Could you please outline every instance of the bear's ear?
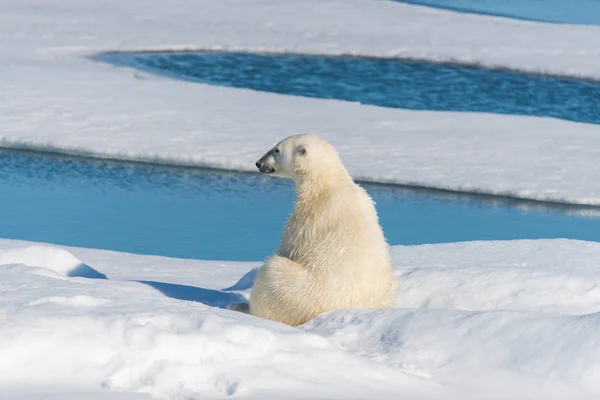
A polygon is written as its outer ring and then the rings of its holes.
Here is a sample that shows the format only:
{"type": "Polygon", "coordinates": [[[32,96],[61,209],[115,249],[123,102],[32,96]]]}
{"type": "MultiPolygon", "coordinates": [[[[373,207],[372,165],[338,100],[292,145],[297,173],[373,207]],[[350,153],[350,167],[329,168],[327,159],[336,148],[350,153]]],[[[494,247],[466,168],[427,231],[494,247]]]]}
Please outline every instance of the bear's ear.
{"type": "Polygon", "coordinates": [[[297,146],[297,152],[301,155],[306,155],[308,151],[308,147],[306,145],[302,144],[297,146]]]}

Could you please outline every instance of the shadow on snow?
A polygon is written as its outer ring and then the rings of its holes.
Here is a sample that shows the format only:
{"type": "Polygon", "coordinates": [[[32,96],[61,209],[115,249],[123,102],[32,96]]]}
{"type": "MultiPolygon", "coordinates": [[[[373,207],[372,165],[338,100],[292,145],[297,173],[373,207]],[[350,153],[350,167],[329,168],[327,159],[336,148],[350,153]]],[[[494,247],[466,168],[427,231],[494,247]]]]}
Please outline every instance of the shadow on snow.
{"type": "Polygon", "coordinates": [[[184,285],[152,281],[147,281],[139,280],[138,282],[148,285],[158,290],[166,296],[180,300],[199,302],[208,306],[214,307],[225,308],[234,303],[245,303],[246,299],[241,294],[184,285]]]}
{"type": "MultiPolygon", "coordinates": [[[[180,300],[198,302],[211,307],[226,308],[232,305],[248,303],[244,296],[232,291],[245,290],[251,288],[258,269],[253,269],[247,273],[235,284],[228,288],[221,290],[210,289],[186,285],[144,280],[135,280],[135,281],[149,286],[159,291],[165,296],[180,300]]],[[[106,275],[87,265],[82,263],[67,273],[68,277],[78,277],[92,279],[109,279],[106,275]]]]}

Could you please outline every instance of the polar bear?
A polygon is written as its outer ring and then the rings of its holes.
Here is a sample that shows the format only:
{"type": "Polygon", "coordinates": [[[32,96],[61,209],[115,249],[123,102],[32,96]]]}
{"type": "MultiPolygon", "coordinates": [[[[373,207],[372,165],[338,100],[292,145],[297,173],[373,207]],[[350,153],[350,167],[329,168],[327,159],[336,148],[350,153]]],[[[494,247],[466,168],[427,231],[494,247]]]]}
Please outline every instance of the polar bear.
{"type": "Polygon", "coordinates": [[[287,222],[279,249],[260,269],[252,287],[249,304],[249,314],[295,326],[302,324],[319,314],[341,308],[377,308],[394,306],[397,283],[392,269],[388,245],[379,223],[374,203],[365,190],[356,184],[348,173],[333,146],[313,133],[289,136],[280,142],[257,161],[256,165],[261,173],[290,178],[295,181],[297,198],[294,209],[287,222]]]}

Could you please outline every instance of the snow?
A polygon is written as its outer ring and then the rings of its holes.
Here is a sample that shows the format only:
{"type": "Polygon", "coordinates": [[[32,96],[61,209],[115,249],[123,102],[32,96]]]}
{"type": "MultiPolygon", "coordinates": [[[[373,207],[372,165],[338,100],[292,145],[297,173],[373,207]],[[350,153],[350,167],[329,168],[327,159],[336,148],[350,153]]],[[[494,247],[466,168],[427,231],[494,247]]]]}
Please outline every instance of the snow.
{"type": "Polygon", "coordinates": [[[302,398],[525,399],[596,398],[600,395],[600,349],[597,345],[597,332],[600,327],[600,243],[567,240],[495,241],[392,247],[393,262],[400,282],[397,308],[384,310],[341,310],[322,315],[297,329],[223,308],[248,297],[253,272],[261,263],[221,262],[177,259],[5,240],[0,241],[0,383],[4,398],[80,398],[218,398],[231,395],[244,398],[302,398]],[[83,264],[96,274],[91,277],[73,276],[73,271],[83,264]],[[216,294],[223,298],[219,307],[209,306],[216,294]],[[193,297],[179,296],[187,290],[193,297]]]}
{"type": "Polygon", "coordinates": [[[309,392],[312,398],[362,398],[366,392],[384,398],[405,394],[415,398],[429,398],[433,392],[445,398],[435,384],[343,351],[319,336],[244,314],[204,305],[211,292],[228,293],[214,288],[220,274],[231,279],[230,284],[250,270],[253,264],[227,263],[222,271],[217,263],[130,255],[82,249],[68,249],[74,253],[67,258],[67,250],[10,241],[0,241],[1,255],[13,260],[19,255],[29,265],[12,263],[0,265],[0,353],[0,387],[16,393],[26,392],[33,381],[39,393],[43,387],[63,387],[68,391],[93,391],[98,390],[144,393],[156,398],[210,398],[236,394],[248,398],[263,398],[284,393],[286,398],[305,398],[309,392]],[[143,282],[156,278],[152,267],[160,269],[159,275],[168,271],[180,284],[193,282],[209,288],[199,288],[195,302],[179,300],[143,282]],[[78,258],[91,265],[115,262],[105,272],[111,279],[93,279],[68,276],[76,266],[73,261],[78,258]],[[191,275],[183,276],[179,265],[186,263],[191,275]],[[123,276],[137,274],[138,281],[113,278],[123,276]],[[45,255],[51,253],[61,255],[44,262],[45,255]]]}
{"type": "Polygon", "coordinates": [[[380,108],[339,101],[300,98],[170,80],[98,63],[86,57],[102,51],[199,48],[396,56],[463,62],[600,78],[600,27],[555,25],[457,13],[391,2],[364,0],[333,1],[182,1],[175,3],[106,0],[100,5],[93,1],[4,1],[0,18],[0,146],[100,157],[254,171],[254,161],[277,141],[290,134],[314,131],[335,143],[353,176],[361,179],[472,192],[492,193],[531,199],[600,205],[599,177],[600,136],[597,126],[540,118],[463,113],[423,112],[380,108]]]}
{"type": "Polygon", "coordinates": [[[600,313],[583,316],[542,315],[504,311],[472,312],[448,310],[395,310],[389,313],[379,310],[336,313],[313,321],[304,329],[321,334],[348,351],[447,385],[466,389],[471,398],[499,399],[522,398],[532,399],[549,398],[597,398],[600,387],[598,383],[600,351],[597,345],[597,330],[600,323],[600,313]]]}
{"type": "Polygon", "coordinates": [[[500,241],[493,244],[483,241],[393,248],[392,255],[400,271],[399,278],[402,286],[399,295],[398,304],[406,308],[448,308],[462,310],[506,310],[543,312],[579,315],[600,312],[600,248],[597,243],[562,240],[525,240],[521,241],[500,241]]]}

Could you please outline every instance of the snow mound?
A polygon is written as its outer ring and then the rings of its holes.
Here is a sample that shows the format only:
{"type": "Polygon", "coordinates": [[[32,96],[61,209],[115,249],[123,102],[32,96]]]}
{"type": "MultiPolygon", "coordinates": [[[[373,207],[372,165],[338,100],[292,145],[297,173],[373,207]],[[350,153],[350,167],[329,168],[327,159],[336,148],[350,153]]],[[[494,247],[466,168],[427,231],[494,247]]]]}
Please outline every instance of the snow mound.
{"type": "Polygon", "coordinates": [[[600,244],[591,242],[562,240],[527,240],[488,242],[484,241],[418,246],[393,246],[392,253],[400,283],[397,306],[403,308],[431,308],[473,310],[516,310],[559,313],[564,314],[584,314],[600,312],[600,244]]]}
{"type": "Polygon", "coordinates": [[[246,297],[258,264],[181,260],[87,249],[56,248],[0,239],[0,387],[17,397],[28,393],[33,382],[40,393],[73,392],[137,393],[160,399],[237,396],[251,399],[290,398],[356,399],[377,398],[488,400],[497,399],[592,399],[600,397],[600,349],[597,338],[600,325],[599,271],[600,243],[565,240],[533,240],[476,242],[392,247],[393,262],[400,281],[397,309],[343,310],[323,314],[298,329],[226,309],[230,304],[246,297]],[[66,276],[82,259],[108,273],[112,279],[56,279],[55,275],[31,274],[25,264],[66,276]],[[217,293],[219,304],[211,303],[217,293]]]}
{"type": "Polygon", "coordinates": [[[1,268],[0,273],[0,328],[0,387],[19,393],[35,382],[38,387],[82,387],[92,390],[103,388],[112,391],[144,393],[158,399],[219,397],[233,395],[252,395],[260,398],[273,393],[285,393],[287,398],[362,398],[365,393],[372,393],[385,399],[399,393],[425,399],[427,393],[438,390],[434,384],[420,380],[404,372],[373,363],[341,350],[322,337],[248,315],[163,296],[142,283],[105,280],[69,280],[57,281],[46,276],[28,274],[21,268],[1,268]]]}
{"type": "Polygon", "coordinates": [[[320,316],[303,326],[304,331],[320,334],[339,346],[355,354],[438,381],[449,383],[463,381],[469,377],[482,377],[468,383],[476,398],[589,398],[600,395],[600,351],[597,334],[600,329],[600,313],[581,316],[571,316],[503,311],[397,310],[341,311],[320,316]],[[499,390],[494,394],[488,393],[491,383],[499,390]]]}
{"type": "Polygon", "coordinates": [[[5,251],[0,251],[0,265],[20,264],[32,267],[45,268],[67,277],[79,277],[99,279],[107,279],[107,276],[95,270],[84,263],[66,250],[56,247],[37,245],[33,245],[25,248],[21,248],[5,251]]]}

